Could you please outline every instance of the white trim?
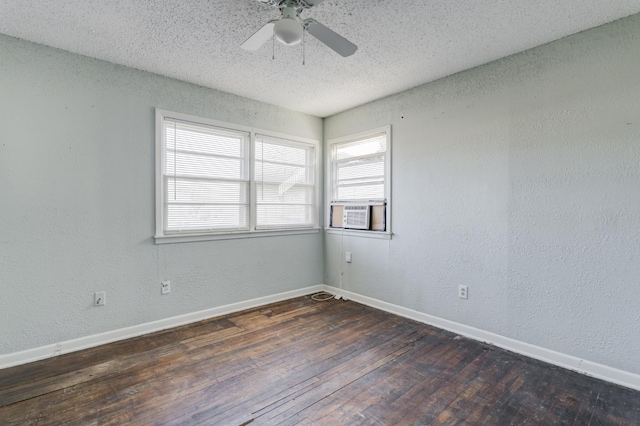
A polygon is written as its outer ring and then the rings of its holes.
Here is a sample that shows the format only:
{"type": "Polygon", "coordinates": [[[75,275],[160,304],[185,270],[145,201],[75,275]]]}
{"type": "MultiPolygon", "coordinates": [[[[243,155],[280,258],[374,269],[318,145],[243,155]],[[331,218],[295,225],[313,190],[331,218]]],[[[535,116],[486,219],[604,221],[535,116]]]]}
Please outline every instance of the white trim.
{"type": "Polygon", "coordinates": [[[314,202],[312,214],[312,225],[315,229],[319,227],[319,213],[321,200],[319,196],[319,186],[320,165],[319,158],[322,154],[320,144],[318,140],[282,134],[274,132],[255,130],[252,134],[252,141],[251,145],[252,153],[252,163],[251,174],[253,195],[251,199],[252,205],[252,230],[259,231],[279,229],[277,230],[285,230],[296,229],[296,226],[288,227],[286,225],[274,226],[275,225],[258,227],[257,224],[257,198],[256,190],[257,178],[255,175],[255,151],[256,141],[260,135],[268,138],[279,139],[274,143],[284,146],[295,148],[304,148],[306,151],[312,148],[313,154],[313,183],[305,186],[313,188],[314,196],[314,202]]]}
{"type": "Polygon", "coordinates": [[[235,239],[254,238],[277,236],[296,235],[318,233],[320,228],[292,228],[288,229],[259,230],[253,231],[220,232],[213,234],[179,234],[155,235],[155,244],[165,244],[191,242],[235,239]]]}
{"type": "Polygon", "coordinates": [[[324,287],[322,284],[253,299],[159,320],[66,341],[8,354],[0,355],[0,369],[24,364],[56,356],[126,339],[175,327],[256,307],[310,294],[321,291],[324,287]]]}
{"type": "Polygon", "coordinates": [[[332,228],[328,227],[324,229],[327,234],[334,234],[348,236],[355,236],[360,237],[380,239],[384,239],[388,240],[392,239],[392,234],[388,232],[372,231],[361,231],[350,229],[336,228],[332,228]]]}
{"type": "Polygon", "coordinates": [[[323,290],[347,299],[378,309],[417,321],[476,340],[494,345],[498,347],[580,373],[636,390],[640,390],[640,375],[551,350],[490,332],[389,303],[334,287],[325,285],[323,290]]]}
{"type": "Polygon", "coordinates": [[[244,301],[129,327],[8,354],[0,355],[0,369],[24,364],[117,341],[126,339],[252,308],[318,292],[325,291],[362,304],[446,330],[554,365],[636,390],[640,390],[640,375],[544,348],[455,322],[382,301],[328,285],[317,285],[291,291],[244,301]]]}
{"type": "Polygon", "coordinates": [[[354,134],[351,134],[331,139],[328,141],[328,145],[339,143],[351,142],[355,142],[360,139],[365,139],[374,135],[383,133],[387,133],[389,136],[391,126],[389,125],[384,126],[359,132],[354,134]]]}
{"type": "Polygon", "coordinates": [[[251,133],[252,127],[240,125],[239,124],[215,120],[209,118],[197,116],[156,108],[156,118],[162,118],[160,119],[168,118],[195,124],[203,124],[228,130],[235,132],[242,132],[251,133]]]}
{"type": "Polygon", "coordinates": [[[164,219],[163,206],[158,205],[163,203],[163,178],[165,163],[165,155],[164,146],[166,146],[166,136],[163,130],[163,123],[166,112],[162,110],[156,109],[155,112],[155,198],[154,202],[155,214],[155,234],[160,236],[164,231],[164,219]]]}
{"type": "MultiPolygon", "coordinates": [[[[326,140],[325,156],[325,217],[324,224],[325,228],[329,228],[331,210],[331,204],[333,196],[333,187],[335,171],[333,167],[333,145],[353,142],[380,134],[385,134],[387,139],[387,149],[385,155],[385,174],[384,179],[385,187],[386,215],[385,219],[386,223],[385,237],[377,236],[371,238],[378,238],[391,239],[392,231],[392,147],[392,130],[391,125],[384,126],[340,137],[326,140]]],[[[383,234],[375,231],[362,231],[360,234],[352,233],[353,236],[364,236],[365,233],[383,234]]]]}
{"type": "Polygon", "coordinates": [[[321,191],[321,168],[322,148],[319,140],[276,132],[187,114],[174,112],[156,108],[155,113],[155,198],[155,244],[194,242],[200,241],[234,239],[286,235],[291,235],[318,232],[320,228],[321,191]],[[165,119],[173,119],[184,122],[210,126],[233,133],[245,133],[248,139],[249,195],[249,221],[248,228],[236,231],[215,230],[199,232],[170,233],[165,231],[164,202],[164,178],[166,135],[163,129],[165,119]],[[315,194],[313,210],[313,222],[310,227],[282,226],[256,229],[257,209],[255,171],[255,142],[258,135],[290,141],[292,146],[308,145],[313,148],[315,157],[313,186],[315,194]]]}
{"type": "Polygon", "coordinates": [[[295,147],[299,147],[299,143],[315,145],[319,150],[319,141],[315,139],[308,138],[286,134],[267,130],[252,128],[251,132],[257,135],[265,136],[284,140],[280,142],[288,141],[293,143],[289,146],[295,147]]]}

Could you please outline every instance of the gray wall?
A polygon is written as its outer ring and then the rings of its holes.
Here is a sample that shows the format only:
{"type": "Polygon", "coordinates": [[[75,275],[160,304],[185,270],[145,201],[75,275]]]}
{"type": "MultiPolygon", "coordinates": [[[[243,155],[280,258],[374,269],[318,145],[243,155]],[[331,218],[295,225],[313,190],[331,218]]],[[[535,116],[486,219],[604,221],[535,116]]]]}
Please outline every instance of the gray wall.
{"type": "Polygon", "coordinates": [[[324,282],[372,297],[603,364],[639,374],[640,270],[640,16],[635,16],[330,117],[324,122],[325,140],[391,123],[393,136],[393,239],[389,241],[325,235],[325,252],[320,234],[164,245],[154,245],[154,107],[312,138],[323,138],[322,119],[119,66],[0,36],[0,354],[12,352],[308,286],[324,282]],[[92,308],[93,291],[107,290],[107,307],[92,308]],[[172,294],[160,296],[159,281],[172,280],[172,294]],[[469,285],[469,300],[456,298],[457,284],[469,285]],[[352,264],[342,262],[342,251],[353,251],[352,264]]]}
{"type": "Polygon", "coordinates": [[[630,372],[639,373],[640,333],[640,132],[640,14],[336,115],[325,120],[325,140],[388,124],[392,124],[392,215],[393,237],[392,241],[325,235],[325,282],[371,297],[630,372]],[[457,285],[469,285],[469,300],[457,298],[457,285]],[[353,264],[342,262],[341,250],[353,252],[353,264]]]}
{"type": "Polygon", "coordinates": [[[322,119],[146,73],[6,37],[0,35],[0,355],[39,346],[322,283],[322,234],[162,245],[154,245],[154,107],[322,140],[322,119]],[[107,291],[107,305],[103,308],[92,307],[93,291],[107,291]],[[172,294],[160,296],[160,280],[171,279],[172,294]]]}

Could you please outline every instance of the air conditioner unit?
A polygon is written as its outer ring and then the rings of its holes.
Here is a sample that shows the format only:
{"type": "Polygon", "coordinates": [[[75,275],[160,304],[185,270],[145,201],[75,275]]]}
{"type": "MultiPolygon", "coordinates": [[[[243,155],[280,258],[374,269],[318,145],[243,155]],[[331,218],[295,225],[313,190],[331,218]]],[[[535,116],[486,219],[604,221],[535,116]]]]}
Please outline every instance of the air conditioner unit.
{"type": "Polygon", "coordinates": [[[366,204],[348,204],[343,206],[343,222],[342,224],[343,228],[358,229],[363,229],[368,230],[370,227],[370,205],[366,204]]]}

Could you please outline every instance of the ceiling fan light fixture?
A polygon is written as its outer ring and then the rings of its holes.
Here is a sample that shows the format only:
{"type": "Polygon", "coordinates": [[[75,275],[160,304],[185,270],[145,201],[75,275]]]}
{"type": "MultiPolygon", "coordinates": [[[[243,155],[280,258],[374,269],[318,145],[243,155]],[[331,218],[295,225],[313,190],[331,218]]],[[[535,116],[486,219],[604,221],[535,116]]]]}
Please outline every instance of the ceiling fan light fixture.
{"type": "Polygon", "coordinates": [[[262,3],[268,4],[279,9],[281,13],[281,17],[268,22],[245,41],[241,46],[244,50],[256,51],[268,41],[273,41],[275,44],[275,39],[284,44],[290,46],[295,45],[303,41],[305,32],[330,48],[343,57],[352,56],[357,50],[357,46],[337,33],[314,19],[310,18],[301,20],[300,13],[323,2],[323,0],[256,0],[262,3]]]}
{"type": "Polygon", "coordinates": [[[276,22],[273,31],[275,37],[282,43],[286,45],[296,45],[302,40],[303,34],[303,28],[301,23],[296,19],[288,17],[284,17],[276,22]]]}

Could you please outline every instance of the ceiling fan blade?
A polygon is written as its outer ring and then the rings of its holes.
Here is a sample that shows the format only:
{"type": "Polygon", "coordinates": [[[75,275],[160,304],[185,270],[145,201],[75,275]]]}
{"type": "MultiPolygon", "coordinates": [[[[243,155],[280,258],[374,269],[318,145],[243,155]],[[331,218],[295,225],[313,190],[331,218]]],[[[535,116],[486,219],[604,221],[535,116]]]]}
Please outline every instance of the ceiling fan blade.
{"type": "Polygon", "coordinates": [[[347,57],[355,53],[357,49],[357,46],[327,27],[313,19],[306,19],[304,22],[305,27],[310,34],[342,56],[347,57]]]}
{"type": "Polygon", "coordinates": [[[241,48],[251,51],[256,51],[270,39],[272,38],[273,34],[273,29],[276,21],[270,21],[257,31],[244,42],[241,46],[241,48]]]}

